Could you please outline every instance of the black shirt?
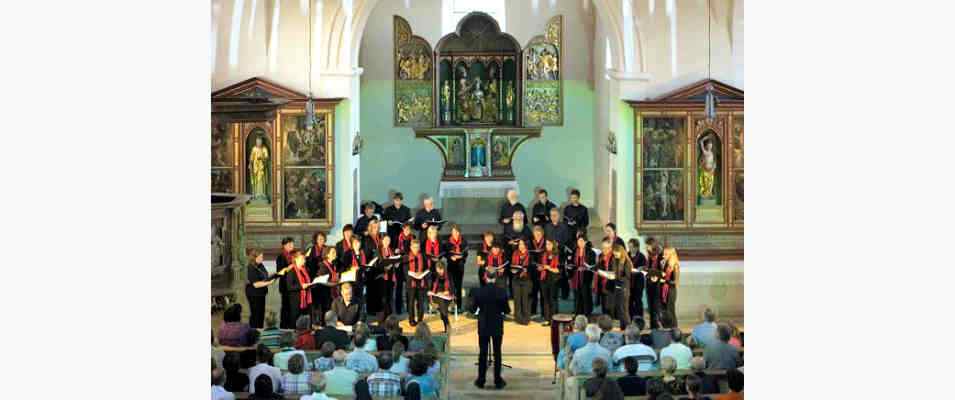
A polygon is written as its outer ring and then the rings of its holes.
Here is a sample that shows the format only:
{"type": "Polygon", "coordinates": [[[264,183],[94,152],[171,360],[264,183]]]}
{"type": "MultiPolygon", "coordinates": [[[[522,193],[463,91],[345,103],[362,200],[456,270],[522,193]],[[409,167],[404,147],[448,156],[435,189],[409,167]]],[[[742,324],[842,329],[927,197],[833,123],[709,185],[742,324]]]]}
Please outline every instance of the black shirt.
{"type": "Polygon", "coordinates": [[[354,296],[352,301],[349,305],[345,305],[343,297],[338,297],[332,305],[332,311],[334,311],[338,317],[338,319],[342,324],[352,326],[361,320],[360,303],[354,296]]]}
{"type": "Polygon", "coordinates": [[[625,396],[642,396],[646,395],[646,379],[643,378],[637,375],[628,375],[617,378],[617,382],[622,391],[625,396]]]}
{"type": "Polygon", "coordinates": [[[556,241],[562,252],[566,251],[563,246],[574,248],[573,242],[574,238],[568,226],[563,222],[559,221],[557,225],[550,223],[545,224],[543,228],[547,239],[556,241]]]}
{"type": "Polygon", "coordinates": [[[565,208],[563,213],[565,220],[571,228],[579,231],[587,228],[589,224],[589,217],[587,208],[581,204],[576,205],[568,204],[565,208]]]}
{"type": "MultiPolygon", "coordinates": [[[[422,224],[427,222],[434,221],[441,221],[442,219],[441,215],[438,209],[434,208],[430,211],[428,211],[423,208],[418,210],[415,216],[414,224],[414,228],[419,231],[423,231],[425,230],[422,226],[422,224]]],[[[421,237],[424,237],[423,232],[421,237]]],[[[431,225],[429,222],[429,226],[431,225]]],[[[440,224],[439,227],[440,230],[440,224]]]]}
{"type": "Polygon", "coordinates": [[[397,237],[400,233],[402,224],[408,222],[411,218],[411,211],[407,206],[403,205],[399,208],[394,207],[394,204],[385,208],[383,214],[382,219],[385,221],[389,221],[398,222],[395,224],[388,224],[387,232],[391,238],[393,244],[396,241],[397,237]]]}
{"type": "Polygon", "coordinates": [[[353,232],[361,236],[365,236],[367,233],[367,228],[370,222],[374,216],[370,217],[363,215],[357,219],[353,228],[353,232]]]}
{"type": "Polygon", "coordinates": [[[525,214],[525,224],[529,223],[526,211],[523,205],[519,202],[512,205],[509,201],[505,200],[505,202],[501,205],[499,217],[499,223],[502,225],[508,225],[512,222],[510,220],[513,216],[514,212],[519,211],[525,214]]]}
{"type": "Polygon", "coordinates": [[[474,314],[479,308],[478,319],[478,336],[498,336],[503,335],[503,328],[504,314],[509,314],[511,311],[508,304],[506,289],[493,285],[486,285],[473,290],[474,300],[469,310],[474,314]]]}
{"type": "Polygon", "coordinates": [[[269,275],[264,265],[260,264],[251,264],[247,266],[247,283],[245,291],[247,297],[262,297],[267,295],[268,290],[268,286],[257,288],[253,287],[253,283],[267,280],[269,275]]]}
{"type": "Polygon", "coordinates": [[[350,343],[348,333],[343,330],[338,329],[334,327],[325,326],[314,333],[316,346],[321,347],[326,341],[330,341],[335,344],[336,349],[344,349],[348,347],[350,343]]]}
{"type": "Polygon", "coordinates": [[[532,209],[532,216],[529,222],[535,225],[544,225],[550,223],[549,216],[550,210],[557,207],[554,203],[548,200],[546,203],[542,204],[538,201],[534,201],[532,209]],[[535,216],[539,220],[535,222],[533,219],[535,216]]]}

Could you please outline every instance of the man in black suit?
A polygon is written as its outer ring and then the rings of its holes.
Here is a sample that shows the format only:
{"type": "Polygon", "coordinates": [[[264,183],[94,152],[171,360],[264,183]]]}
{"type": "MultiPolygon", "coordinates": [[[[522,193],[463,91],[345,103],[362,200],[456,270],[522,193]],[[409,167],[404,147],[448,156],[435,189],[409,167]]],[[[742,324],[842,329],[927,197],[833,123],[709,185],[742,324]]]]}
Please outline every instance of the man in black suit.
{"type": "Polygon", "coordinates": [[[488,361],[488,344],[493,341],[494,363],[494,384],[497,389],[503,388],[506,384],[501,375],[502,360],[501,355],[501,349],[503,333],[503,325],[504,315],[511,312],[507,300],[507,291],[495,285],[495,275],[490,274],[486,277],[488,284],[474,290],[473,301],[470,308],[470,312],[478,314],[479,356],[479,368],[478,377],[473,384],[480,388],[484,388],[488,361]]]}

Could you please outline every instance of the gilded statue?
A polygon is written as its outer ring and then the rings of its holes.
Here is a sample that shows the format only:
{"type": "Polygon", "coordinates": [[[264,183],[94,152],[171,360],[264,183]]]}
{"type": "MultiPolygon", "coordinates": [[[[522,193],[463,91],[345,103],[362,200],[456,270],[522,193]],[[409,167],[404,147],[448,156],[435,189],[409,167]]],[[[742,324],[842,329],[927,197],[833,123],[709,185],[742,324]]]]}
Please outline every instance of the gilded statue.
{"type": "Polygon", "coordinates": [[[699,195],[704,198],[713,198],[716,169],[716,164],[713,149],[713,143],[711,139],[706,139],[700,143],[701,149],[699,183],[699,195]]]}
{"type": "Polygon", "coordinates": [[[497,81],[493,79],[491,79],[487,86],[487,94],[484,103],[484,122],[495,122],[498,116],[498,109],[499,93],[497,81]]]}
{"type": "Polygon", "coordinates": [[[457,108],[456,106],[457,120],[460,122],[465,122],[470,120],[471,111],[470,102],[470,85],[467,79],[467,75],[465,71],[462,71],[459,80],[457,98],[457,108]]]}
{"type": "Polygon", "coordinates": [[[269,179],[268,173],[269,153],[268,148],[264,145],[262,137],[256,137],[254,146],[250,151],[248,168],[249,170],[252,199],[254,201],[260,200],[265,202],[269,201],[268,183],[269,179]]]}
{"type": "Polygon", "coordinates": [[[505,103],[506,107],[510,110],[513,106],[514,100],[514,89],[513,85],[509,85],[505,96],[505,103]]]}
{"type": "Polygon", "coordinates": [[[451,97],[451,92],[450,85],[448,80],[446,80],[442,88],[442,93],[441,97],[443,105],[447,108],[450,104],[451,97]]]}
{"type": "Polygon", "coordinates": [[[483,117],[485,101],[484,100],[484,92],[482,88],[482,83],[480,77],[475,77],[473,88],[471,95],[469,108],[471,109],[471,120],[478,121],[482,121],[483,117]]]}

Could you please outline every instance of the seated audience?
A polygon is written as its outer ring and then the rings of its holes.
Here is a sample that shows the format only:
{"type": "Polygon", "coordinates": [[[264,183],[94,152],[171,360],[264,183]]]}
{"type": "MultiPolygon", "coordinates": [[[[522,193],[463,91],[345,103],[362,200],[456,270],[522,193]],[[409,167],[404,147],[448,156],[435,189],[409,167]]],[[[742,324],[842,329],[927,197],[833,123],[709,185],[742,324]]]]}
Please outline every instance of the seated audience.
{"type": "Polygon", "coordinates": [[[568,341],[569,335],[561,335],[560,340],[559,351],[556,360],[558,370],[565,370],[569,360],[570,352],[570,347],[568,341]]]}
{"type": "Polygon", "coordinates": [[[224,388],[224,385],[226,381],[226,374],[223,368],[217,367],[212,370],[212,379],[211,396],[212,400],[235,400],[235,395],[224,388]]]}
{"type": "Polygon", "coordinates": [[[692,350],[687,346],[682,343],[682,332],[678,329],[673,329],[671,332],[671,343],[660,351],[660,358],[667,357],[667,356],[671,357],[676,361],[677,369],[686,369],[690,368],[690,362],[693,355],[692,350]]]}
{"type": "Polygon", "coordinates": [[[633,358],[639,362],[638,367],[638,371],[650,371],[655,369],[654,364],[657,359],[657,353],[650,347],[640,342],[640,331],[637,325],[631,323],[626,329],[624,333],[627,344],[617,349],[613,354],[612,361],[619,369],[623,361],[629,358],[633,358]],[[644,358],[646,360],[637,360],[637,357],[644,358]]]}
{"type": "Polygon", "coordinates": [[[281,331],[278,326],[279,324],[279,319],[277,313],[273,310],[269,310],[266,314],[264,322],[265,322],[265,328],[261,331],[260,338],[260,342],[265,345],[272,348],[280,346],[281,331]]]}
{"type": "Polygon", "coordinates": [[[703,313],[703,322],[702,322],[693,328],[691,338],[691,345],[705,348],[708,344],[713,344],[718,341],[717,334],[717,325],[715,321],[715,313],[710,308],[706,308],[703,313]]]}
{"type": "Polygon", "coordinates": [[[433,397],[437,396],[440,390],[439,382],[431,376],[427,374],[428,368],[428,357],[423,354],[419,353],[411,356],[409,368],[410,375],[407,380],[406,386],[412,382],[416,382],[419,385],[422,397],[430,396],[433,397]]]}
{"type": "MultiPolygon", "coordinates": [[[[361,303],[353,293],[353,285],[349,283],[341,284],[341,296],[335,299],[330,310],[335,312],[338,318],[338,321],[347,326],[354,326],[357,322],[361,320],[361,303]]],[[[325,322],[327,326],[328,321],[325,322]]]]}
{"type": "Polygon", "coordinates": [[[335,400],[325,395],[326,383],[326,379],[323,373],[317,372],[312,373],[309,381],[309,385],[311,390],[311,394],[300,397],[300,400],[335,400]]]}
{"type": "Polygon", "coordinates": [[[378,362],[373,355],[369,354],[364,348],[367,339],[363,333],[356,333],[354,336],[354,349],[346,356],[346,367],[360,374],[369,374],[377,370],[378,366],[378,362]]]}
{"type": "Polygon", "coordinates": [[[609,315],[604,314],[598,317],[597,323],[601,330],[601,338],[598,343],[612,353],[624,344],[624,338],[620,333],[612,332],[613,326],[613,321],[609,315]]]}
{"type": "Polygon", "coordinates": [[[570,354],[587,344],[587,337],[584,331],[588,323],[588,318],[584,315],[577,315],[574,320],[573,325],[574,332],[568,336],[568,344],[570,347],[570,354]]]}
{"type": "Polygon", "coordinates": [[[408,345],[408,338],[403,335],[402,329],[400,326],[400,320],[396,315],[392,314],[387,317],[384,323],[384,328],[386,332],[386,335],[378,338],[376,345],[378,351],[389,351],[392,349],[395,342],[401,342],[407,349],[408,345]]]}
{"type": "Polygon", "coordinates": [[[639,364],[635,357],[628,357],[624,359],[624,365],[627,373],[625,376],[617,378],[617,382],[625,396],[642,396],[646,394],[646,380],[643,378],[637,375],[639,364]]]}
{"type": "Polygon", "coordinates": [[[315,332],[315,343],[323,343],[330,340],[335,345],[336,349],[344,349],[348,347],[350,343],[349,334],[345,331],[337,328],[338,315],[332,310],[325,312],[324,319],[325,326],[315,332]]]}
{"type": "Polygon", "coordinates": [[[719,384],[717,379],[715,376],[709,375],[704,372],[705,366],[705,360],[701,357],[697,356],[692,358],[691,363],[691,375],[696,377],[700,380],[701,386],[700,394],[715,394],[720,392],[719,384]]]}
{"type": "Polygon", "coordinates": [[[316,343],[315,338],[311,329],[311,319],[309,315],[300,315],[296,322],[296,333],[297,337],[294,346],[296,349],[303,350],[316,350],[316,343]]]}
{"type": "Polygon", "coordinates": [[[278,352],[274,354],[272,365],[284,371],[289,369],[288,364],[289,361],[292,356],[297,354],[307,358],[305,351],[297,349],[292,346],[295,342],[294,333],[288,331],[284,331],[280,339],[281,346],[278,352]]]}
{"type": "Polygon", "coordinates": [[[258,378],[265,375],[269,380],[271,390],[267,393],[262,394],[264,397],[273,392],[277,393],[280,392],[282,378],[282,374],[279,368],[269,365],[269,362],[273,360],[273,354],[265,345],[259,344],[256,350],[257,358],[257,364],[248,370],[248,374],[250,382],[254,382],[250,385],[249,393],[255,393],[259,390],[260,383],[258,378]]]}
{"type": "Polygon", "coordinates": [[[275,390],[276,385],[276,381],[266,374],[260,374],[254,380],[253,389],[255,390],[250,393],[249,400],[284,400],[284,397],[275,390]]]}
{"type": "Polygon", "coordinates": [[[710,397],[706,396],[701,393],[701,387],[702,383],[700,378],[694,375],[688,375],[685,379],[685,388],[688,396],[687,399],[704,400],[710,400],[710,397]]]}
{"type": "Polygon", "coordinates": [[[365,352],[373,352],[377,351],[377,340],[372,336],[370,327],[366,323],[362,322],[358,322],[355,326],[354,330],[354,334],[363,334],[366,339],[366,342],[364,348],[365,352]]]}
{"type": "Polygon", "coordinates": [[[393,363],[392,354],[388,352],[379,353],[377,360],[378,364],[378,370],[370,374],[367,378],[367,383],[369,387],[370,395],[378,397],[399,396],[401,389],[401,376],[395,373],[390,370],[393,363]]]}
{"type": "Polygon", "coordinates": [[[595,376],[586,380],[584,384],[585,391],[588,398],[607,400],[623,400],[624,394],[616,381],[612,379],[607,378],[608,368],[608,362],[601,358],[595,358],[591,366],[595,376]]]}
{"type": "Polygon", "coordinates": [[[737,348],[742,348],[742,342],[740,332],[734,323],[730,321],[726,322],[726,324],[731,330],[731,339],[727,342],[737,348]]]}
{"type": "Polygon", "coordinates": [[[346,359],[347,355],[344,350],[336,350],[333,354],[335,364],[334,368],[324,373],[326,380],[326,394],[333,396],[337,395],[346,396],[354,396],[354,385],[358,378],[358,373],[346,367],[346,359]]]}
{"type": "Polygon", "coordinates": [[[390,371],[404,377],[409,374],[410,359],[404,355],[405,349],[406,349],[402,343],[398,342],[393,344],[392,355],[393,364],[390,371]]]}
{"type": "Polygon", "coordinates": [[[733,369],[742,366],[742,361],[737,348],[728,343],[731,337],[731,330],[726,324],[720,324],[717,329],[718,337],[718,341],[704,348],[704,356],[706,368],[715,369],[733,369]]]}
{"type": "Polygon", "coordinates": [[[660,317],[661,328],[656,328],[651,331],[652,347],[658,352],[671,343],[672,339],[672,329],[679,329],[673,327],[673,322],[672,318],[668,313],[664,312],[660,317]]]}
{"type": "Polygon", "coordinates": [[[574,375],[585,375],[592,374],[592,363],[595,358],[602,358],[605,360],[611,360],[611,354],[609,351],[598,344],[601,332],[599,328],[594,324],[589,324],[585,329],[588,341],[586,345],[573,353],[573,358],[570,364],[569,372],[574,375]]]}
{"type": "Polygon", "coordinates": [[[430,329],[427,323],[423,321],[417,325],[415,329],[414,337],[410,340],[408,350],[410,352],[420,352],[424,350],[428,344],[433,343],[430,329]]]}
{"type": "Polygon", "coordinates": [[[240,362],[243,368],[250,368],[255,365],[257,356],[256,352],[256,348],[259,343],[259,331],[256,329],[250,329],[248,336],[248,340],[249,344],[247,349],[240,351],[240,362]]]}
{"type": "Polygon", "coordinates": [[[288,360],[288,371],[283,376],[282,386],[284,394],[298,394],[298,395],[310,393],[311,389],[309,385],[310,379],[310,373],[306,371],[307,358],[301,354],[295,354],[288,360]]]}
{"type": "Polygon", "coordinates": [[[226,379],[224,386],[225,389],[230,392],[244,392],[249,390],[249,378],[247,374],[240,371],[241,367],[239,354],[234,352],[229,352],[223,360],[223,367],[225,371],[226,379]]]}
{"type": "Polygon", "coordinates": [[[660,381],[663,385],[666,392],[675,395],[685,394],[685,389],[683,379],[675,375],[676,367],[676,363],[674,359],[670,357],[665,357],[660,359],[660,369],[663,374],[659,377],[650,379],[660,381]]]}
{"type": "Polygon", "coordinates": [[[223,317],[223,321],[219,328],[218,333],[219,344],[223,346],[228,346],[239,347],[248,346],[252,344],[249,337],[250,327],[247,323],[241,322],[242,305],[235,303],[225,310],[223,317]]]}
{"type": "Polygon", "coordinates": [[[440,370],[441,366],[437,351],[435,346],[432,342],[425,349],[422,353],[427,357],[429,362],[429,366],[427,374],[433,377],[437,375],[440,370]]]}
{"type": "Polygon", "coordinates": [[[744,398],[743,393],[743,373],[737,369],[733,368],[726,371],[726,375],[729,388],[729,392],[717,398],[719,400],[740,400],[744,398]]]}
{"type": "Polygon", "coordinates": [[[225,356],[225,351],[221,347],[217,345],[214,331],[211,331],[211,355],[215,363],[215,367],[222,368],[222,363],[225,356]]]}
{"type": "Polygon", "coordinates": [[[330,341],[327,341],[322,344],[321,350],[321,356],[314,361],[314,370],[318,371],[323,372],[330,370],[334,367],[334,360],[332,356],[335,350],[335,344],[330,341]]]}

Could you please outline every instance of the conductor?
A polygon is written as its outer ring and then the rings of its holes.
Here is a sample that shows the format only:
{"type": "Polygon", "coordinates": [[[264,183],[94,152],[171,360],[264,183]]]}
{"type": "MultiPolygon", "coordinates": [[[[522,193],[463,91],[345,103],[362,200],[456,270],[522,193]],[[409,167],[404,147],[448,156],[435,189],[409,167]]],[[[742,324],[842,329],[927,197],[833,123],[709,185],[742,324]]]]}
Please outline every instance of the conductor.
{"type": "Polygon", "coordinates": [[[474,383],[477,388],[484,388],[488,362],[488,344],[493,341],[494,363],[494,384],[496,389],[502,389],[506,384],[501,375],[502,360],[501,351],[504,315],[511,312],[507,300],[507,291],[494,284],[496,276],[489,273],[486,277],[488,284],[474,290],[474,299],[469,311],[478,315],[479,356],[479,367],[478,376],[474,383]]]}

